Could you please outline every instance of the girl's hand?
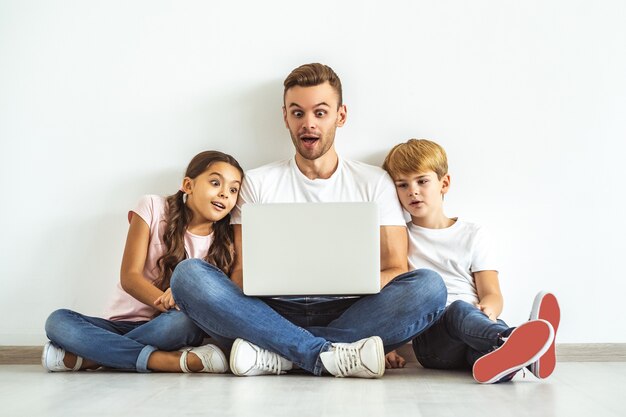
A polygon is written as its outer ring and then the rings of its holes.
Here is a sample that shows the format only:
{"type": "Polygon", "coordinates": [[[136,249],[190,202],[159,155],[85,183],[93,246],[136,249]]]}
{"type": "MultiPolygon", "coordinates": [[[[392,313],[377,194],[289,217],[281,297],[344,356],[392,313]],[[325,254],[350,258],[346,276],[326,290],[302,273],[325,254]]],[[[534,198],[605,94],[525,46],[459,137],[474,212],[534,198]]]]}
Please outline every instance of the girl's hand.
{"type": "Polygon", "coordinates": [[[168,288],[163,294],[154,301],[154,305],[158,308],[158,307],[162,307],[166,311],[172,308],[179,310],[181,309],[176,305],[175,301],[171,292],[171,288],[168,288]]]}
{"type": "Polygon", "coordinates": [[[394,350],[394,351],[388,353],[385,357],[385,366],[387,369],[402,368],[406,365],[406,360],[401,356],[394,350]]]}
{"type": "Polygon", "coordinates": [[[491,308],[491,306],[480,304],[476,304],[476,307],[482,311],[489,319],[495,322],[497,322],[497,315],[493,308],[491,308]]]}

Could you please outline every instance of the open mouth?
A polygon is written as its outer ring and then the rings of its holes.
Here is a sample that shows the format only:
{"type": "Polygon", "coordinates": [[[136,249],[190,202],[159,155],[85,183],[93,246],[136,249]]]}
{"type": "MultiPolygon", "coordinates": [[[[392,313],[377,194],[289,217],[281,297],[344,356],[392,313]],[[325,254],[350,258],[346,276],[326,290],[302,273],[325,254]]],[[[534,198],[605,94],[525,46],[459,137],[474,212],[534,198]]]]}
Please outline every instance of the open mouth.
{"type": "Polygon", "coordinates": [[[221,204],[223,203],[216,202],[212,202],[211,204],[220,209],[225,209],[225,205],[221,204]]]}
{"type": "Polygon", "coordinates": [[[306,134],[308,135],[304,135],[300,136],[300,139],[305,145],[310,146],[314,144],[319,140],[319,136],[312,135],[306,134]]]}

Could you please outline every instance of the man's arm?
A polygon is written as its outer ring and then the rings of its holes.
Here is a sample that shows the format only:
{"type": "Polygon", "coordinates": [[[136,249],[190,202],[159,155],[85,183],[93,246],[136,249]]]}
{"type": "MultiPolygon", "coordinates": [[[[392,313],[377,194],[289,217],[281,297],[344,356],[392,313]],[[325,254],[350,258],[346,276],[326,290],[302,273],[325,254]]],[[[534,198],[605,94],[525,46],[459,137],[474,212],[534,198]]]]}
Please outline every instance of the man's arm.
{"type": "Polygon", "coordinates": [[[235,258],[233,266],[231,270],[230,278],[237,286],[243,289],[242,257],[241,255],[242,243],[242,235],[241,224],[233,224],[234,238],[234,242],[235,258]]]}
{"type": "Polygon", "coordinates": [[[406,227],[402,226],[380,226],[380,233],[381,267],[381,289],[393,279],[397,276],[408,271],[407,254],[408,256],[408,240],[406,227]]]}

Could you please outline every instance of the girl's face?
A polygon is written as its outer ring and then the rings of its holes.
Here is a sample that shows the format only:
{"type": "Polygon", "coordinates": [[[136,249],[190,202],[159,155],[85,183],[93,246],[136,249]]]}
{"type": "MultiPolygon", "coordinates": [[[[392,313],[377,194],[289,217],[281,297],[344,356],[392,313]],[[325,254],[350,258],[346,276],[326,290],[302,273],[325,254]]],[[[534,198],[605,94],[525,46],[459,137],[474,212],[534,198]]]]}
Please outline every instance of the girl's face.
{"type": "Polygon", "coordinates": [[[225,162],[216,162],[208,166],[204,172],[193,179],[186,177],[183,181],[183,189],[187,195],[187,207],[194,213],[194,222],[200,221],[213,222],[217,222],[226,216],[232,209],[236,203],[239,191],[241,185],[242,177],[238,169],[231,165],[225,162]]]}
{"type": "Polygon", "coordinates": [[[443,214],[443,195],[448,191],[450,183],[450,175],[445,175],[439,180],[436,173],[431,171],[421,173],[415,172],[408,175],[402,175],[394,179],[395,184],[398,197],[402,206],[411,216],[413,220],[432,218],[443,214]]]}

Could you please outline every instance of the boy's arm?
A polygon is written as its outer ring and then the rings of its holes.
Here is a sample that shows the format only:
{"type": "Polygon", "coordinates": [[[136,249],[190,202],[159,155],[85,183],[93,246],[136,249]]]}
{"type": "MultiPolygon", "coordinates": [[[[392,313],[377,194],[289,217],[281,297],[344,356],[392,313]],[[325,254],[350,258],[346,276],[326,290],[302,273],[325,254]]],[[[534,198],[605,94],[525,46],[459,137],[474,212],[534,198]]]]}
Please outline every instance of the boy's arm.
{"type": "Polygon", "coordinates": [[[381,269],[381,289],[397,276],[408,271],[408,238],[405,226],[380,226],[380,233],[381,269]]]}
{"type": "Polygon", "coordinates": [[[503,299],[499,285],[498,272],[493,270],[488,270],[486,271],[480,271],[473,273],[474,277],[479,301],[477,305],[491,320],[496,321],[503,309],[503,299]]]}

